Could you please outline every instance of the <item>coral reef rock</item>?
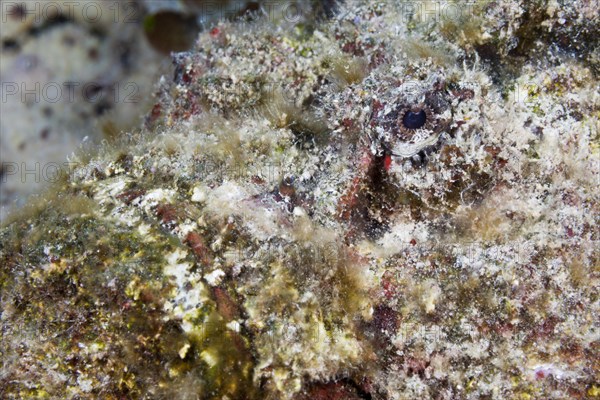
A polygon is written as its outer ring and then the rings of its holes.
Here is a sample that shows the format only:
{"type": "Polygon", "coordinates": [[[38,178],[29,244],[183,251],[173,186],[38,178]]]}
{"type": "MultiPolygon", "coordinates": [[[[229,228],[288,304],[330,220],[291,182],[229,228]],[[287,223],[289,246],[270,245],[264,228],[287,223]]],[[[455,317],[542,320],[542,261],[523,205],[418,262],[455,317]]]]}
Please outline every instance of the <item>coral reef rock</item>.
{"type": "Polygon", "coordinates": [[[535,399],[596,398],[600,397],[599,212],[599,156],[598,21],[593,2],[533,1],[467,3],[349,1],[318,17],[276,24],[272,18],[221,24],[200,34],[193,51],[174,54],[174,77],[162,77],[143,131],[81,158],[41,199],[12,217],[1,229],[1,398],[97,399],[535,399]]]}

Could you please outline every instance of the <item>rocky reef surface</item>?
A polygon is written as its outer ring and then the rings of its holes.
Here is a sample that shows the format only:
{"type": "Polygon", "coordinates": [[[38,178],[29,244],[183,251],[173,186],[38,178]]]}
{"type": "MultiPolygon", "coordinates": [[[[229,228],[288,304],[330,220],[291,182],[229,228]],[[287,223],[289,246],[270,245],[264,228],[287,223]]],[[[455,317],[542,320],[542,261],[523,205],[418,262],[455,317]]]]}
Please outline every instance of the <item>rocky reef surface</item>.
{"type": "Polygon", "coordinates": [[[152,94],[154,81],[160,76],[159,68],[166,60],[153,50],[144,36],[142,9],[133,2],[88,0],[82,1],[3,1],[0,5],[0,82],[1,88],[0,153],[0,220],[4,219],[12,209],[23,205],[29,195],[38,192],[52,181],[52,165],[62,165],[73,152],[77,152],[84,141],[86,145],[108,139],[122,130],[133,129],[139,125],[139,114],[152,94]]]}
{"type": "MultiPolygon", "coordinates": [[[[29,196],[38,193],[54,181],[53,173],[56,165],[68,163],[67,158],[82,147],[91,148],[104,141],[110,141],[122,132],[138,129],[143,114],[150,108],[155,81],[169,69],[171,51],[189,50],[193,45],[199,31],[209,29],[220,19],[234,19],[257,11],[261,1],[160,1],[98,0],[62,1],[3,1],[0,5],[0,97],[2,114],[11,118],[0,118],[0,222],[12,211],[25,204],[29,196]]],[[[291,17],[295,17],[295,2],[280,4],[279,9],[285,7],[291,17]]],[[[277,8],[275,3],[270,7],[272,15],[277,8]]],[[[278,15],[287,15],[280,9],[278,15]]]]}
{"type": "Polygon", "coordinates": [[[44,197],[12,217],[0,230],[1,346],[0,394],[2,398],[101,399],[555,399],[600,397],[599,204],[600,163],[597,5],[592,1],[562,1],[454,3],[424,2],[401,3],[348,0],[327,18],[289,20],[284,25],[267,18],[249,23],[222,23],[201,34],[193,51],[174,55],[175,76],[160,79],[156,103],[145,120],[145,129],[75,161],[44,197]]]}

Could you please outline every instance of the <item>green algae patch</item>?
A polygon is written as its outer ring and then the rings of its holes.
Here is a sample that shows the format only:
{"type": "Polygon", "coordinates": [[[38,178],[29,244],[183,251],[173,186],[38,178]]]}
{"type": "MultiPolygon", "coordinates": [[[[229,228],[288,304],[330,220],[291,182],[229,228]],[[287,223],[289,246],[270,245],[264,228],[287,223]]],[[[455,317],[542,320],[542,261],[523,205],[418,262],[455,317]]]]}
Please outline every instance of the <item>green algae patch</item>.
{"type": "MultiPolygon", "coordinates": [[[[228,368],[235,371],[244,342],[241,336],[232,337],[224,327],[206,333],[220,338],[206,347],[228,361],[207,367],[206,362],[194,348],[182,357],[181,349],[191,340],[174,321],[169,321],[163,307],[172,285],[164,275],[161,266],[164,256],[172,244],[168,241],[149,246],[137,231],[118,227],[85,213],[77,215],[76,210],[82,211],[90,209],[72,204],[59,208],[55,202],[34,215],[36,222],[2,230],[2,311],[7,328],[4,332],[2,355],[6,367],[21,362],[12,341],[17,340],[23,343],[33,369],[41,362],[48,362],[55,378],[40,381],[37,388],[25,387],[25,383],[10,378],[2,389],[7,392],[18,393],[28,398],[49,398],[66,397],[68,392],[113,398],[162,395],[177,386],[177,382],[193,371],[206,379],[207,393],[228,393],[241,392],[234,372],[218,368],[228,368]],[[61,228],[67,220],[72,230],[61,228]]],[[[249,377],[247,366],[240,376],[249,377]]]]}

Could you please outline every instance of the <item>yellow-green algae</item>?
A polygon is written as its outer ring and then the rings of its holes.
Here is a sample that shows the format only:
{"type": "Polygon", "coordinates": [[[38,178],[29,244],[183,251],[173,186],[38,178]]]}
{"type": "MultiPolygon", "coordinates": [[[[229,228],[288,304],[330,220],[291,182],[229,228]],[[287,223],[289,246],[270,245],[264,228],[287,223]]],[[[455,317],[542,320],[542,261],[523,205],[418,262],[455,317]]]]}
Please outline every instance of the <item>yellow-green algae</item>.
{"type": "MultiPolygon", "coordinates": [[[[413,15],[405,25],[398,4],[351,1],[332,21],[290,32],[272,26],[221,24],[215,34],[200,35],[197,52],[176,55],[174,83],[161,85],[156,111],[147,117],[147,131],[116,144],[82,164],[43,201],[18,215],[2,231],[2,396],[9,398],[164,398],[245,399],[583,398],[597,396],[599,375],[597,319],[598,310],[597,189],[598,94],[593,63],[574,59],[553,44],[552,27],[568,35],[597,28],[589,18],[571,19],[567,27],[557,27],[571,12],[558,3],[486,3],[475,8],[482,32],[470,25],[426,22],[413,15]],[[392,109],[412,96],[399,89],[407,81],[427,96],[435,113],[449,112],[453,118],[437,144],[412,158],[393,157],[386,171],[361,169],[363,146],[387,140],[372,116],[376,98],[392,109]],[[538,44],[513,47],[511,37],[524,41],[540,29],[545,32],[538,44]],[[339,200],[356,180],[358,202],[339,200]],[[348,207],[349,222],[339,215],[348,207]],[[544,28],[526,25],[543,20],[544,28]]],[[[575,8],[586,14],[586,2],[576,2],[575,8]]]]}

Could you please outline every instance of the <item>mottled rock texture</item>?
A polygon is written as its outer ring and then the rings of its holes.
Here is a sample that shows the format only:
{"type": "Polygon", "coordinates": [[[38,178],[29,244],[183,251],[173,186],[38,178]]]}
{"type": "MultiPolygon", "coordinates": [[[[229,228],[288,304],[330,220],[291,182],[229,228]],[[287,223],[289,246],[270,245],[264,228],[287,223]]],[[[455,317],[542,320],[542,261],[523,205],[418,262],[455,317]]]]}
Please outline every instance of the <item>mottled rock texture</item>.
{"type": "Polygon", "coordinates": [[[0,392],[3,398],[139,399],[537,399],[593,398],[600,397],[598,203],[599,168],[598,25],[594,2],[487,2],[474,4],[347,1],[331,18],[279,24],[265,19],[248,23],[223,23],[200,35],[194,51],[174,55],[175,76],[163,78],[144,130],[81,160],[45,197],[11,219],[1,231],[2,365],[0,392]]]}

